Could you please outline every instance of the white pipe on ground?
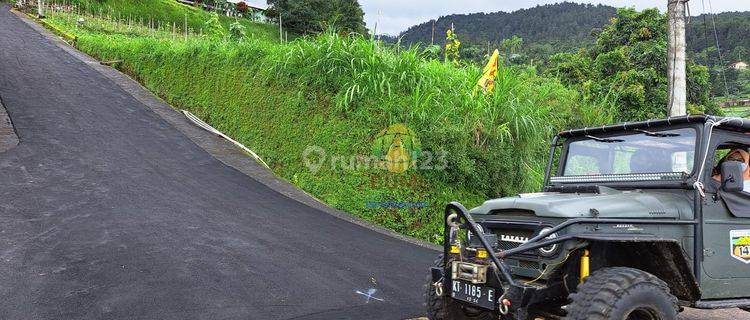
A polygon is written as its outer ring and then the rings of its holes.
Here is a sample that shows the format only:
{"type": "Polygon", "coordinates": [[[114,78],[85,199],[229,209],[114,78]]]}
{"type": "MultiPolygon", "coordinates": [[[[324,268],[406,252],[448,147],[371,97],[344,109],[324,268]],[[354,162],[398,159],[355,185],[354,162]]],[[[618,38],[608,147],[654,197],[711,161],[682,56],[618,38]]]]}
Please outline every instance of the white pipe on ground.
{"type": "Polygon", "coordinates": [[[253,156],[256,160],[262,164],[267,168],[271,169],[257,154],[250,149],[236,141],[214,128],[191,113],[185,109],[180,111],[192,122],[198,126],[227,140],[231,142],[249,154],[253,156]]]}

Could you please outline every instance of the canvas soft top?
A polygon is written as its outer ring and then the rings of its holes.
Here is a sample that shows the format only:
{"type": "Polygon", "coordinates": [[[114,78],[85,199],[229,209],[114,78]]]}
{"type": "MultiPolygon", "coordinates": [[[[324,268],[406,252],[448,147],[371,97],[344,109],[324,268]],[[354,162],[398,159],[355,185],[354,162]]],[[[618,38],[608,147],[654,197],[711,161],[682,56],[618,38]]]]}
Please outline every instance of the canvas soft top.
{"type": "Polygon", "coordinates": [[[719,127],[737,131],[746,132],[750,133],[750,120],[734,117],[721,117],[706,115],[688,115],[686,116],[680,116],[663,119],[658,119],[635,122],[629,122],[611,125],[606,125],[599,127],[590,127],[579,129],[573,129],[560,132],[558,135],[563,138],[567,138],[583,136],[595,134],[601,134],[638,129],[644,129],[652,127],[659,127],[689,123],[704,123],[711,122],[718,123],[719,127]]]}

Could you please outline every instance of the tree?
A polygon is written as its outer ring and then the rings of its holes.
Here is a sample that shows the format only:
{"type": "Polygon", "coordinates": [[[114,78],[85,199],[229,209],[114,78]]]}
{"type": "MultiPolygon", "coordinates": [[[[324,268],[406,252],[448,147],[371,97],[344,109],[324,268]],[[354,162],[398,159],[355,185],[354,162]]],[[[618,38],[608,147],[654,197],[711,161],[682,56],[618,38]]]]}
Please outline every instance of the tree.
{"type": "Polygon", "coordinates": [[[731,52],[729,56],[730,58],[730,62],[736,62],[741,61],[745,62],[748,61],[748,50],[743,46],[736,46],[731,52]]]}
{"type": "Polygon", "coordinates": [[[739,71],[738,80],[737,79],[738,89],[738,93],[746,96],[750,95],[750,71],[744,70],[743,71],[739,71]]]}
{"type": "Polygon", "coordinates": [[[346,32],[350,32],[362,34],[367,32],[364,21],[364,12],[357,0],[337,0],[335,1],[331,1],[335,10],[332,15],[332,20],[336,29],[346,32]]]}
{"type": "Polygon", "coordinates": [[[243,1],[241,1],[237,3],[236,7],[238,12],[242,13],[242,14],[246,13],[249,9],[249,6],[243,1]]]}
{"type": "Polygon", "coordinates": [[[514,56],[517,50],[521,47],[523,43],[523,39],[515,35],[510,39],[503,39],[501,43],[501,47],[504,53],[503,57],[504,61],[504,65],[507,65],[514,56]]]}
{"type": "Polygon", "coordinates": [[[322,32],[329,28],[345,33],[365,33],[364,13],[360,5],[357,0],[268,0],[269,8],[267,12],[269,16],[276,18],[281,18],[282,24],[285,28],[302,34],[322,32]]]}
{"type": "MultiPolygon", "coordinates": [[[[601,30],[594,45],[575,54],[560,54],[553,56],[550,68],[547,72],[558,76],[566,83],[580,88],[589,98],[606,100],[617,106],[620,120],[630,121],[666,117],[668,104],[667,85],[667,17],[653,8],[639,12],[633,9],[619,9],[615,18],[601,30]]],[[[710,101],[710,79],[707,68],[688,62],[688,100],[692,110],[713,111],[710,101]]]]}

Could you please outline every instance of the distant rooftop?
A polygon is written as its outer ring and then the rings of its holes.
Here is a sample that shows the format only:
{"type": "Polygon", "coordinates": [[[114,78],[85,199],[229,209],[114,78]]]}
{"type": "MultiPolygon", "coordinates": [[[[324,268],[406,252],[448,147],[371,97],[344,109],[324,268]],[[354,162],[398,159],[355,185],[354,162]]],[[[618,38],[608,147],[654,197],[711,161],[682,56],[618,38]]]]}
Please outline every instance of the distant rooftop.
{"type": "Polygon", "coordinates": [[[251,1],[245,0],[227,0],[227,2],[231,3],[236,4],[240,2],[244,2],[249,6],[252,8],[258,9],[265,10],[268,8],[266,1],[250,0],[251,1]]]}
{"type": "Polygon", "coordinates": [[[748,68],[748,63],[740,61],[730,64],[730,67],[737,70],[744,70],[748,68]]]}

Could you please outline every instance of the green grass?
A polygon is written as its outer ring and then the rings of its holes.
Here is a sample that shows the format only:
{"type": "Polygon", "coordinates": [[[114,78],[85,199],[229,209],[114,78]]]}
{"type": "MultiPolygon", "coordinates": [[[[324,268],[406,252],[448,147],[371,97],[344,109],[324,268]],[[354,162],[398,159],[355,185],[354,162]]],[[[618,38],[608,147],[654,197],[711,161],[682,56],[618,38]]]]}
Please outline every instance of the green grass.
{"type": "Polygon", "coordinates": [[[187,41],[172,38],[162,33],[137,31],[129,33],[108,31],[107,22],[89,24],[77,29],[62,16],[50,19],[59,27],[79,36],[79,49],[103,60],[123,60],[119,68],[133,75],[147,87],[178,108],[188,109],[214,126],[257,152],[271,167],[274,172],[332,206],[404,234],[435,242],[442,241],[442,209],[448,201],[459,200],[472,207],[485,199],[540,189],[549,139],[560,129],[603,124],[611,121],[611,106],[587,103],[576,93],[555,80],[541,77],[532,68],[516,67],[500,70],[494,94],[471,93],[481,71],[478,65],[457,66],[423,58],[417,49],[401,50],[380,46],[370,39],[358,37],[349,38],[330,33],[314,38],[299,38],[284,46],[257,36],[240,42],[194,37],[187,41]],[[303,156],[308,146],[319,146],[328,154],[346,158],[371,156],[376,135],[385,127],[403,122],[417,134],[424,151],[447,154],[445,170],[411,169],[403,173],[393,173],[377,168],[348,168],[344,165],[331,166],[330,158],[316,173],[306,167],[303,156]],[[366,205],[371,201],[427,202],[426,208],[371,208],[366,205]]]}
{"type": "Polygon", "coordinates": [[[728,107],[721,109],[725,112],[724,113],[726,116],[743,117],[745,118],[750,117],[750,107],[748,106],[737,106],[735,107],[728,107]]]}
{"type": "MultiPolygon", "coordinates": [[[[128,20],[148,26],[149,21],[157,21],[166,27],[174,25],[179,32],[183,32],[186,19],[188,27],[193,33],[201,33],[201,29],[205,28],[205,23],[210,17],[211,13],[196,7],[185,5],[173,0],[59,0],[58,3],[70,3],[76,6],[77,10],[88,15],[100,17],[108,16],[112,19],[128,20]]],[[[278,29],[273,25],[253,21],[246,19],[237,19],[220,15],[220,22],[225,28],[235,21],[238,21],[245,26],[248,33],[255,37],[271,40],[278,40],[278,29]]]]}

